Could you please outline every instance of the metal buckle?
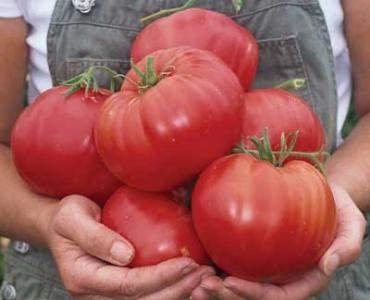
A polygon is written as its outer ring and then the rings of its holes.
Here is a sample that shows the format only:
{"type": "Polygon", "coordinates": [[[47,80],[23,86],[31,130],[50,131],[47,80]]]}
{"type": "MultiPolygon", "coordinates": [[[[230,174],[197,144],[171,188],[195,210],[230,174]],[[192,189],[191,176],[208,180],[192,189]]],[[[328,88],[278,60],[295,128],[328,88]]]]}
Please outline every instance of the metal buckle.
{"type": "Polygon", "coordinates": [[[72,0],[72,3],[75,8],[80,12],[84,14],[88,14],[93,8],[95,5],[95,0],[72,0]]]}
{"type": "Polygon", "coordinates": [[[8,283],[5,283],[2,288],[1,291],[1,297],[5,300],[15,300],[17,294],[14,286],[8,283]]]}
{"type": "Polygon", "coordinates": [[[14,250],[19,253],[22,254],[27,254],[30,249],[30,245],[28,243],[21,241],[15,241],[14,244],[14,250]]]}

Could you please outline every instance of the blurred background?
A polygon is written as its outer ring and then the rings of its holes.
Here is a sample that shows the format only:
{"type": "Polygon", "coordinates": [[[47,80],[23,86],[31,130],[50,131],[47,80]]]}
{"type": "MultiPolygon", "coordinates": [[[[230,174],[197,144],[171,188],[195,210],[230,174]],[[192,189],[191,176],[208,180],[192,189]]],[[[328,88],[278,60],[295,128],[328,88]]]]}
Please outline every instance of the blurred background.
{"type": "Polygon", "coordinates": [[[0,286],[3,279],[3,252],[6,248],[9,242],[7,239],[3,238],[0,237],[0,286]]]}

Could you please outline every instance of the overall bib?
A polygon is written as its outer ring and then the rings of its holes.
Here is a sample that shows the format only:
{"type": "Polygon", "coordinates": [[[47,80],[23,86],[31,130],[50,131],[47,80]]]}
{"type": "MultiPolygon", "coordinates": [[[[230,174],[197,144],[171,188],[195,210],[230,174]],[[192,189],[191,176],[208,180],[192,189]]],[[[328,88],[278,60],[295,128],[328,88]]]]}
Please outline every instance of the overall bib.
{"type": "MultiPolygon", "coordinates": [[[[248,28],[257,38],[259,46],[260,60],[254,88],[271,87],[291,78],[304,78],[308,81],[305,87],[297,91],[316,111],[324,124],[327,136],[327,145],[329,150],[335,150],[337,99],[333,56],[327,27],[318,0],[246,0],[244,8],[237,15],[230,0],[200,0],[197,6],[215,10],[230,16],[238,23],[248,28]]],[[[186,0],[96,0],[95,6],[90,11],[74,6],[72,0],[58,0],[53,13],[48,35],[48,62],[54,85],[81,73],[90,66],[106,66],[124,74],[129,70],[130,47],[135,37],[144,26],[138,19],[164,8],[182,6],[186,0]]],[[[61,282],[50,252],[44,249],[37,249],[24,242],[13,241],[6,256],[6,270],[5,279],[0,292],[0,300],[65,300],[70,299],[61,282]]],[[[370,280],[369,271],[370,243],[365,239],[365,246],[361,257],[357,263],[338,271],[329,289],[316,299],[351,300],[370,300],[370,280]]],[[[103,73],[97,73],[101,86],[108,86],[108,80],[103,73]]]]}

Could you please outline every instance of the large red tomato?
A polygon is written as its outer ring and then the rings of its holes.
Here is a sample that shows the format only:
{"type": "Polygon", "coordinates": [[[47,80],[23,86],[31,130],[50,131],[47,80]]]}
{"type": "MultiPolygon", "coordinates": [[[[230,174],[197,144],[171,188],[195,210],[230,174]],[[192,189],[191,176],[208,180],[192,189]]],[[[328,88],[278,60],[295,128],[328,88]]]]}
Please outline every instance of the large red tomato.
{"type": "MultiPolygon", "coordinates": [[[[209,163],[227,153],[240,138],[241,120],[241,96],[243,92],[237,77],[222,61],[210,52],[191,48],[171,48],[153,53],[154,63],[154,70],[158,78],[151,83],[145,82],[131,69],[122,87],[122,92],[113,95],[102,107],[95,128],[97,148],[108,168],[119,178],[128,185],[140,189],[151,191],[168,190],[185,182],[203,170],[209,163]]],[[[138,68],[145,71],[146,59],[139,63],[138,68]]]]}
{"type": "Polygon", "coordinates": [[[298,130],[298,137],[295,146],[295,151],[308,152],[316,152],[324,149],[325,143],[325,132],[318,117],[307,103],[298,96],[282,89],[275,88],[265,89],[255,90],[245,94],[243,100],[243,111],[242,116],[243,120],[242,131],[242,140],[245,145],[252,147],[250,137],[255,136],[260,137],[265,127],[267,128],[273,150],[280,151],[280,146],[281,136],[283,132],[287,135],[298,130]]]}
{"type": "Polygon", "coordinates": [[[156,193],[140,191],[127,187],[121,187],[108,200],[103,210],[102,217],[102,223],[113,230],[117,232],[130,241],[134,246],[136,250],[135,257],[130,266],[135,267],[153,265],[172,258],[184,256],[188,256],[195,260],[198,264],[208,264],[208,258],[194,230],[191,216],[189,211],[183,206],[175,201],[175,196],[170,193],[156,193]]]}
{"type": "Polygon", "coordinates": [[[199,8],[191,8],[157,20],[146,27],[139,33],[132,47],[131,54],[134,62],[138,62],[149,54],[157,50],[181,46],[190,46],[196,48],[210,51],[218,56],[235,72],[244,88],[248,89],[252,82],[256,73],[258,61],[258,47],[254,37],[251,33],[231,19],[223,14],[208,10],[199,8]]]}
{"type": "Polygon", "coordinates": [[[277,168],[268,162],[259,160],[247,154],[235,154],[217,160],[202,173],[193,193],[192,202],[192,213],[197,234],[210,257],[217,265],[229,274],[248,280],[281,283],[295,278],[301,273],[314,267],[333,240],[336,232],[336,208],[331,191],[324,177],[311,165],[302,161],[291,161],[281,168],[277,168]]]}
{"type": "Polygon", "coordinates": [[[20,175],[29,185],[32,189],[39,193],[60,198],[72,194],[79,194],[91,198],[101,205],[119,186],[119,182],[106,168],[97,153],[94,142],[93,127],[98,110],[107,97],[111,95],[110,91],[102,90],[94,94],[90,93],[86,98],[82,89],[66,98],[64,94],[69,87],[60,86],[48,90],[40,95],[36,101],[23,112],[17,121],[12,134],[11,144],[14,162],[20,175]]]}

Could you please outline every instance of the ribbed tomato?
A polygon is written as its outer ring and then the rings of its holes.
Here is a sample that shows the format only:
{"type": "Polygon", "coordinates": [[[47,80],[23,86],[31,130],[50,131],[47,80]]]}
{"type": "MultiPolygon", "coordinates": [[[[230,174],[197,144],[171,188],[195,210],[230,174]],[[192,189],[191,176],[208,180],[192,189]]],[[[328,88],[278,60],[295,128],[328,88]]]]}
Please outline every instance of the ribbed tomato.
{"type": "Polygon", "coordinates": [[[295,147],[295,151],[308,152],[316,152],[324,149],[325,145],[325,132],[318,117],[307,103],[300,97],[292,93],[279,88],[273,88],[269,89],[261,89],[252,91],[245,94],[243,98],[243,107],[242,116],[243,120],[242,131],[242,140],[245,145],[254,148],[249,138],[253,136],[261,137],[264,129],[267,127],[272,149],[279,152],[280,148],[281,135],[283,132],[287,135],[298,130],[298,135],[295,147]]]}
{"type": "Polygon", "coordinates": [[[240,138],[241,126],[241,96],[243,91],[235,74],[218,58],[210,52],[186,47],[158,50],[150,56],[154,61],[154,72],[149,72],[145,66],[149,60],[145,59],[138,64],[138,68],[152,74],[150,81],[146,75],[142,78],[132,70],[127,75],[122,87],[122,92],[113,95],[102,107],[95,128],[97,148],[108,168],[119,178],[128,185],[142,190],[155,191],[168,190],[185,182],[203,170],[209,163],[227,153],[240,138]]]}
{"type": "Polygon", "coordinates": [[[109,199],[103,209],[102,218],[102,223],[111,229],[117,232],[130,241],[135,246],[135,256],[130,266],[135,267],[153,265],[169,259],[184,256],[192,257],[198,264],[207,264],[209,260],[194,230],[191,216],[189,211],[182,205],[176,202],[176,197],[169,192],[165,193],[159,193],[145,192],[126,187],[120,187],[109,199]]]}
{"type": "Polygon", "coordinates": [[[214,11],[198,8],[191,8],[157,20],[146,27],[140,32],[133,44],[131,51],[132,57],[135,63],[139,61],[149,54],[157,50],[181,46],[187,46],[210,51],[222,59],[235,73],[238,77],[244,89],[249,88],[255,76],[258,62],[258,47],[255,39],[250,32],[225,15],[214,11]]]}
{"type": "Polygon", "coordinates": [[[18,119],[12,133],[11,147],[15,164],[20,175],[29,185],[36,192],[50,196],[60,198],[72,194],[79,194],[91,198],[101,205],[120,185],[119,181],[106,169],[96,150],[94,142],[93,127],[97,113],[103,102],[110,96],[111,92],[105,90],[85,96],[83,89],[79,90],[67,98],[63,95],[69,88],[64,86],[60,86],[48,90],[40,95],[35,102],[24,111],[18,119]]]}
{"type": "Polygon", "coordinates": [[[192,212],[196,231],[206,251],[214,262],[227,273],[247,280],[280,283],[289,281],[295,278],[301,273],[314,267],[333,240],[336,232],[336,209],[332,193],[325,179],[317,169],[303,161],[291,161],[279,169],[268,162],[259,160],[247,154],[234,154],[217,160],[202,173],[196,185],[192,198],[192,212]]]}

